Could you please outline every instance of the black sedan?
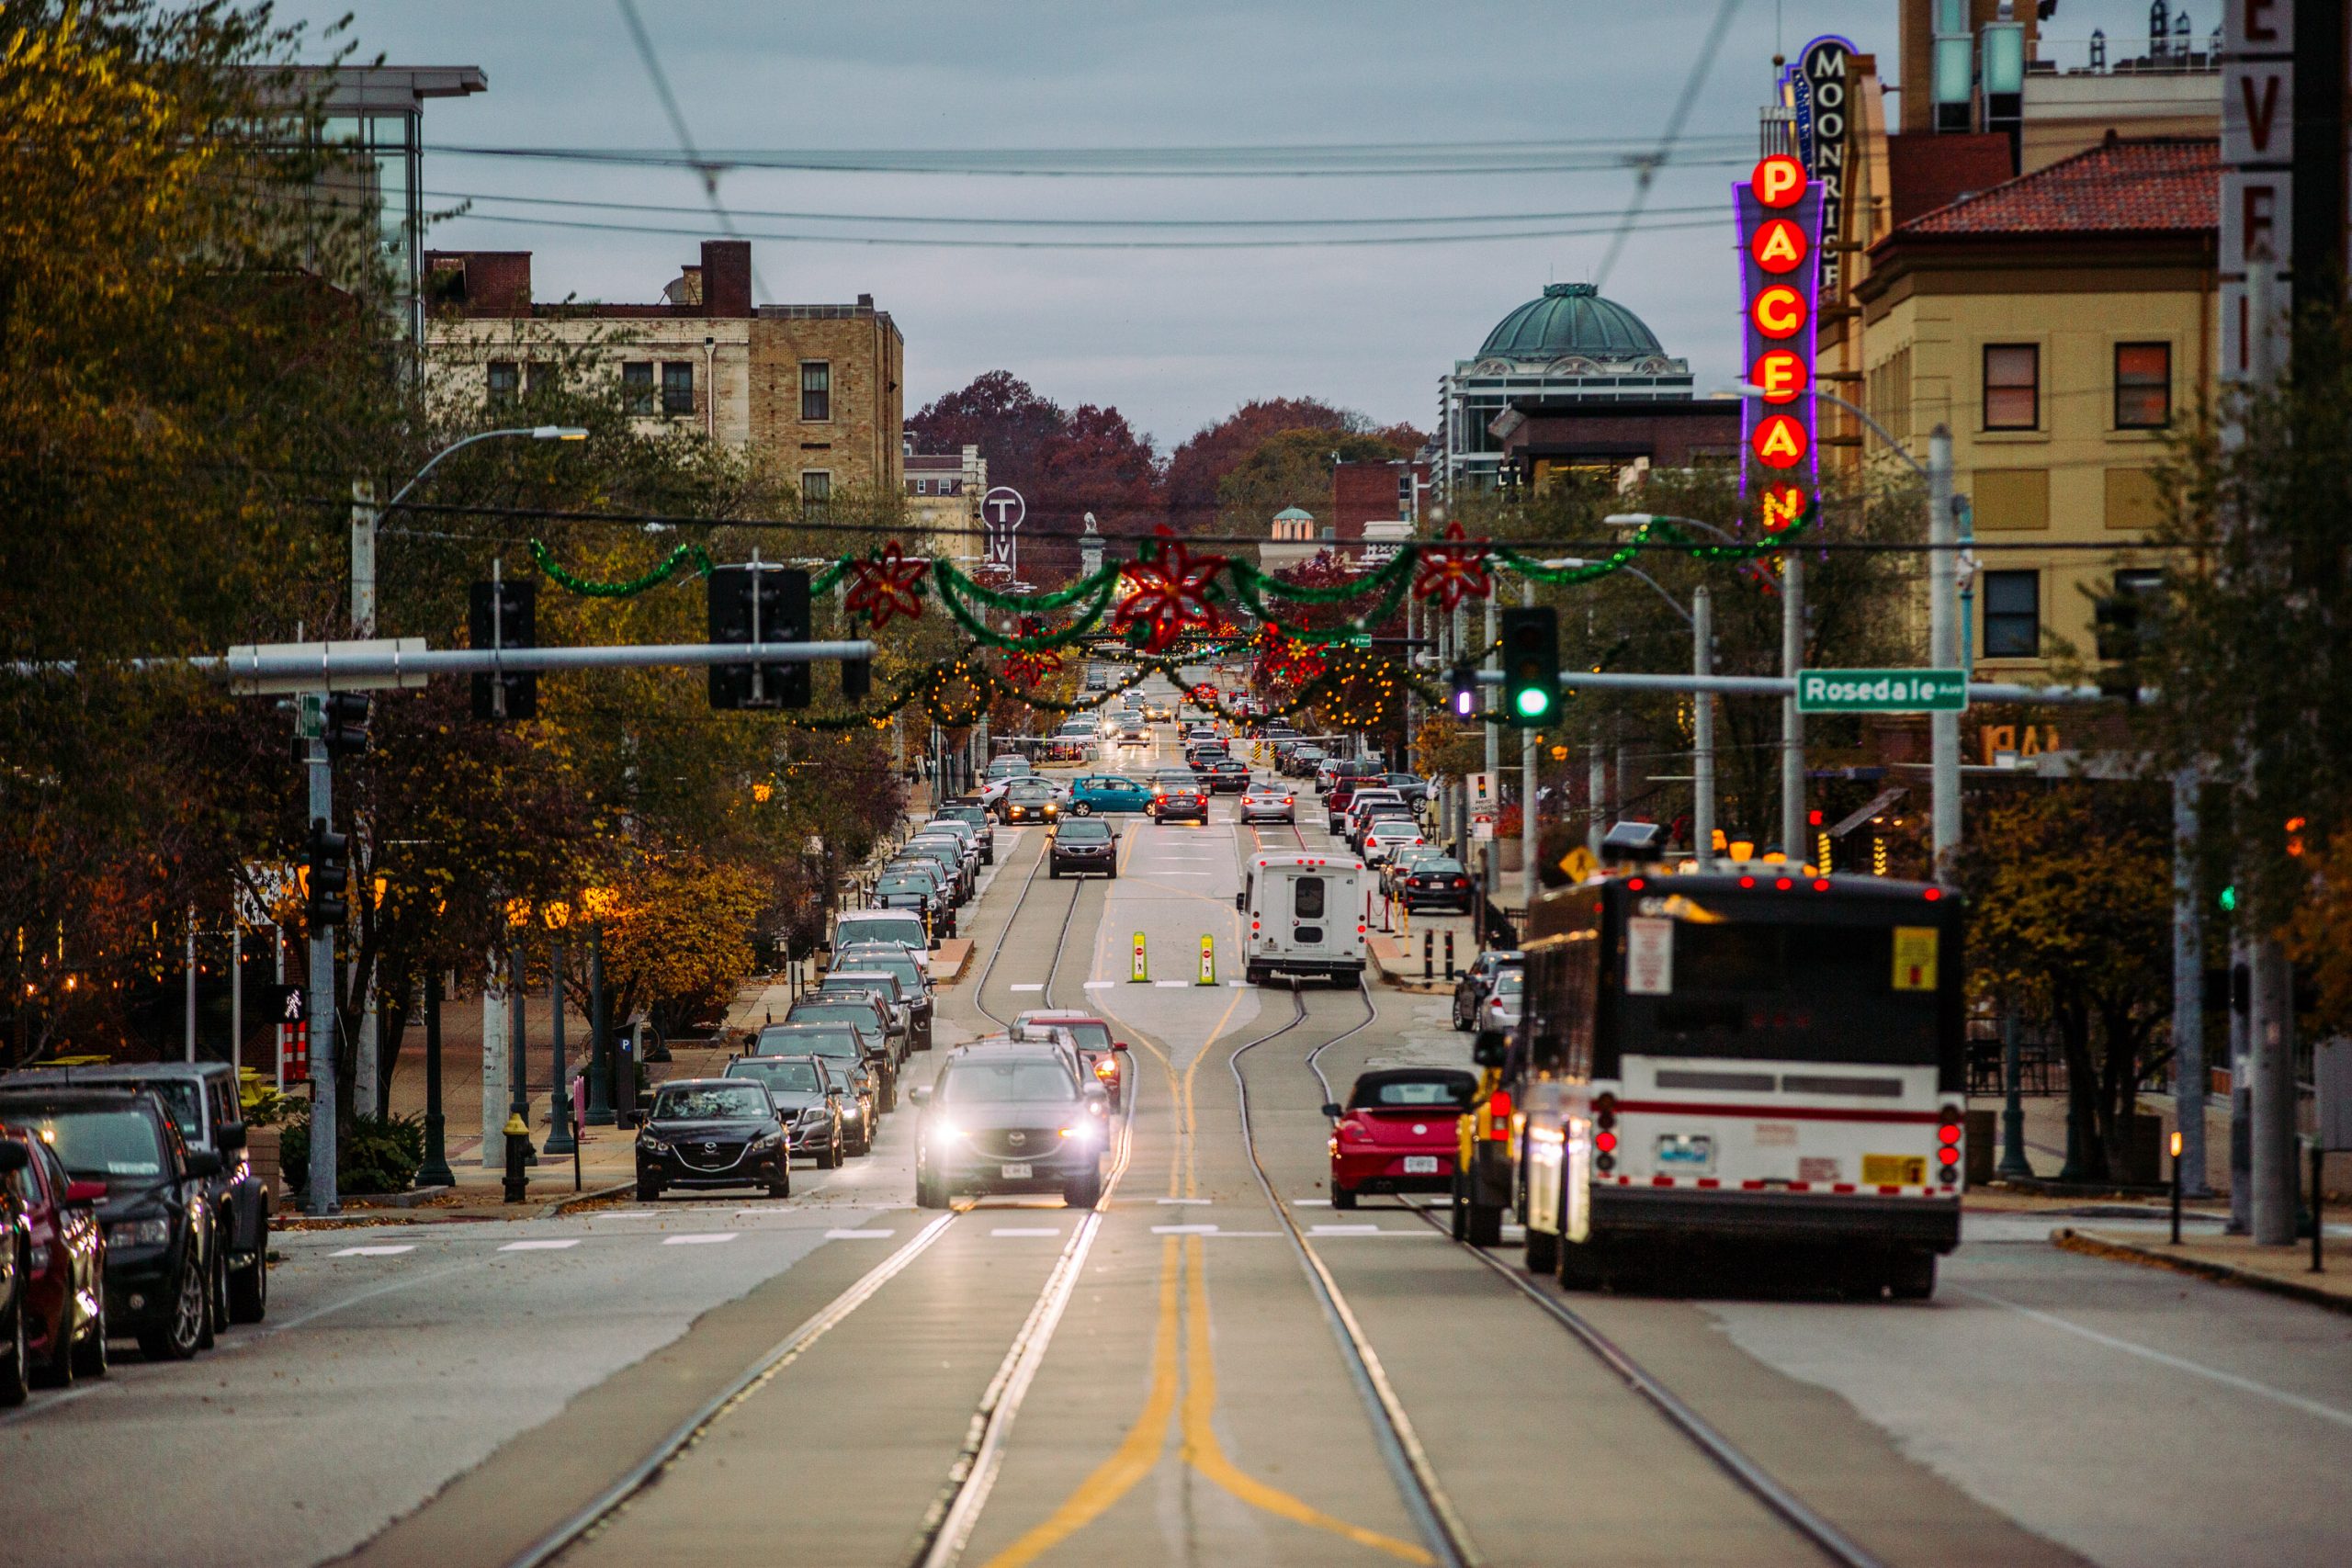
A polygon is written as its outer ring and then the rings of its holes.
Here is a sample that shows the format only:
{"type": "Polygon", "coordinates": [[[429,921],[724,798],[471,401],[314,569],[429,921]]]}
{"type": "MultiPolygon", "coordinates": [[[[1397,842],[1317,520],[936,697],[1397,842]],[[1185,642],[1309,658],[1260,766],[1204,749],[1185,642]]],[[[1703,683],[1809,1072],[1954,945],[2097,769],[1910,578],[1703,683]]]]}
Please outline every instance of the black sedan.
{"type": "Polygon", "coordinates": [[[654,1201],[669,1187],[706,1189],[750,1186],[763,1187],[770,1197],[784,1198],[791,1192],[786,1128],[763,1084],[722,1077],[673,1080],[661,1086],[636,1141],[636,1191],[639,1201],[654,1201]]]}
{"type": "Polygon", "coordinates": [[[1066,874],[1098,874],[1115,879],[1117,875],[1117,840],[1108,824],[1096,818],[1066,821],[1057,828],[1049,854],[1049,877],[1057,879],[1066,874]]]}
{"type": "Polygon", "coordinates": [[[1409,912],[1428,908],[1443,908],[1467,913],[1472,906],[1473,889],[1465,869],[1460,862],[1441,857],[1421,862],[1396,880],[1396,890],[1400,900],[1409,912]]]}
{"type": "Polygon", "coordinates": [[[189,1149],[152,1091],[94,1089],[0,1089],[0,1117],[49,1144],[73,1179],[104,1184],[107,1193],[99,1213],[106,1241],[105,1310],[111,1332],[133,1333],[151,1359],[186,1359],[213,1344],[219,1324],[213,1308],[221,1292],[218,1273],[225,1260],[213,1247],[219,1229],[210,1209],[209,1185],[222,1167],[219,1152],[189,1149]]]}
{"type": "Polygon", "coordinates": [[[849,1023],[797,1022],[763,1025],[754,1042],[753,1055],[821,1055],[833,1080],[844,1088],[841,1106],[846,1153],[863,1155],[871,1151],[878,1119],[880,1076],[865,1049],[865,1036],[849,1023]]]}
{"type": "Polygon", "coordinates": [[[1209,818],[1206,790],[1189,770],[1165,770],[1154,776],[1151,799],[1146,808],[1150,816],[1161,822],[1179,817],[1187,818],[1205,824],[1209,818]]]}
{"type": "Polygon", "coordinates": [[[815,1056],[754,1056],[737,1057],[728,1064],[724,1077],[763,1082],[787,1131],[790,1154],[811,1158],[820,1169],[838,1168],[843,1161],[845,1147],[841,1102],[846,1087],[831,1081],[822,1059],[815,1056]]]}
{"type": "Polygon", "coordinates": [[[1248,788],[1251,775],[1250,765],[1237,759],[1220,758],[1194,770],[1214,794],[1241,794],[1248,788]]]}

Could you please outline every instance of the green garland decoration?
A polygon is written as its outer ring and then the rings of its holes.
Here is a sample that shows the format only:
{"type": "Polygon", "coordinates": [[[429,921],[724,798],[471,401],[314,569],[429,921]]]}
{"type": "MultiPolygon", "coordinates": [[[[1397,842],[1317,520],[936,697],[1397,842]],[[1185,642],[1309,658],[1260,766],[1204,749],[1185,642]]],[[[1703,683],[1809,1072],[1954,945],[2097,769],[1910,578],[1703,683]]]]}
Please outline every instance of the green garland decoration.
{"type": "Polygon", "coordinates": [[[1001,633],[988,626],[984,619],[964,604],[962,594],[968,581],[958,574],[956,582],[940,581],[938,598],[959,626],[978,643],[1002,650],[1033,653],[1065,650],[1091,635],[1107,612],[1117,582],[1114,577],[1104,581],[1092,603],[1080,610],[1075,619],[1060,630],[1027,637],[1001,633]]]}
{"type": "Polygon", "coordinates": [[[535,538],[528,543],[535,563],[545,575],[570,592],[587,597],[612,599],[631,597],[668,581],[685,565],[694,565],[696,575],[707,576],[713,569],[711,558],[700,544],[681,543],[658,565],[637,579],[612,582],[594,581],[579,578],[560,567],[545,543],[535,538]]]}
{"type": "Polygon", "coordinates": [[[1406,541],[1391,559],[1375,571],[1349,583],[1316,588],[1290,583],[1246,561],[1235,558],[1227,562],[1236,588],[1253,602],[1266,590],[1295,604],[1331,604],[1346,603],[1377,590],[1386,590],[1411,578],[1419,561],[1419,548],[1406,541]]]}
{"type": "Polygon", "coordinates": [[[1003,592],[986,587],[944,558],[934,561],[932,578],[940,586],[995,609],[1021,613],[1045,613],[1061,609],[1089,595],[1115,586],[1123,568],[1108,564],[1094,573],[1076,581],[1061,589],[1035,594],[1003,592]]]}

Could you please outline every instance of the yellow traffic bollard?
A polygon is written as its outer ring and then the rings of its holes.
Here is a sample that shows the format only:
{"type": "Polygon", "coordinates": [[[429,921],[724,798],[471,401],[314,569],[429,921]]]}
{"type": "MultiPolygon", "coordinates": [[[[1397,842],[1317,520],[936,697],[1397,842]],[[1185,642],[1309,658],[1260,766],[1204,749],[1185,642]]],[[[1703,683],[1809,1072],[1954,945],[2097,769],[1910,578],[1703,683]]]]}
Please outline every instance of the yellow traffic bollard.
{"type": "Polygon", "coordinates": [[[1138,931],[1134,934],[1130,982],[1135,983],[1148,983],[1145,933],[1138,931]]]}
{"type": "Polygon", "coordinates": [[[1201,986],[1213,986],[1216,984],[1215,973],[1214,941],[1213,936],[1204,935],[1200,941],[1200,971],[1197,984],[1201,986]]]}

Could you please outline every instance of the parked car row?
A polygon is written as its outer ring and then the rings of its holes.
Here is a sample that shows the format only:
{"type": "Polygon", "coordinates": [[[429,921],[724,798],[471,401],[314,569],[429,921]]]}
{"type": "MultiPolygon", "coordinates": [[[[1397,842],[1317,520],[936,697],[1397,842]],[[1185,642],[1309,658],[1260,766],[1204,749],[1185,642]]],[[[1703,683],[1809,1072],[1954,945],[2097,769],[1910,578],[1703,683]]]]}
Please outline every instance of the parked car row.
{"type": "Polygon", "coordinates": [[[235,1076],[226,1064],[165,1063],[28,1069],[0,1080],[0,1404],[20,1403],[33,1385],[59,1386],[107,1373],[110,1337],[131,1337],[150,1359],[185,1359],[211,1346],[229,1325],[262,1322],[266,1313],[270,1197],[248,1158],[235,1076]]]}

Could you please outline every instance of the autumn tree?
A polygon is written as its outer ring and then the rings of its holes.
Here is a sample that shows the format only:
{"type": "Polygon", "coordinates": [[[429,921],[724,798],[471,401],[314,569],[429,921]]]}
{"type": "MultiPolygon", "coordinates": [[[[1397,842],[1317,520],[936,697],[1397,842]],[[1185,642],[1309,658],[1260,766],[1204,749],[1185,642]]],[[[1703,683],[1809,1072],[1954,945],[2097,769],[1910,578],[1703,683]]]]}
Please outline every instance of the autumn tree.
{"type": "Polygon", "coordinates": [[[1386,435],[1302,428],[1282,431],[1260,443],[1218,482],[1217,533],[1231,536],[1261,534],[1277,513],[1290,506],[1307,510],[1328,525],[1331,519],[1334,469],[1340,463],[1385,463],[1410,457],[1414,449],[1386,435]]]}

